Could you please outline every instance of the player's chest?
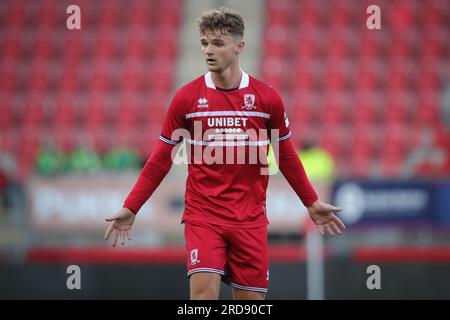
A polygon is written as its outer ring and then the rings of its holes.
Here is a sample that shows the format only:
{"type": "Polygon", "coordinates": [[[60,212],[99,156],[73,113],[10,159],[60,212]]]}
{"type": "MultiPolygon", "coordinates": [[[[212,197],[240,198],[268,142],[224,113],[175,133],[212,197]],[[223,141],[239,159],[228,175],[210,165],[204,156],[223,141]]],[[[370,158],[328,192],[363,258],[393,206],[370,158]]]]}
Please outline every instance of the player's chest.
{"type": "Polygon", "coordinates": [[[204,92],[197,98],[192,101],[189,107],[189,112],[186,116],[189,125],[192,128],[202,129],[200,131],[213,130],[218,133],[238,133],[250,129],[264,129],[269,119],[269,115],[266,111],[257,94],[251,92],[217,93],[204,92]]]}

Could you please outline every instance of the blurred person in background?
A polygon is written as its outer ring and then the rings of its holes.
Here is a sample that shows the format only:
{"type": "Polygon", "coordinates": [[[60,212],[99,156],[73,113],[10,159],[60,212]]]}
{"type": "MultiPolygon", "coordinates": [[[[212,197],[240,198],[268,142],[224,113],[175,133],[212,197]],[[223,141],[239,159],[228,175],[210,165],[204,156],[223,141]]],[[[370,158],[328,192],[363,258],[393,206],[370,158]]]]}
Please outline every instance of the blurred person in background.
{"type": "Polygon", "coordinates": [[[118,171],[130,169],[138,169],[140,166],[141,160],[139,156],[136,152],[122,148],[114,149],[109,151],[105,154],[103,163],[106,169],[113,171],[118,171]]]}
{"type": "Polygon", "coordinates": [[[43,148],[39,153],[37,157],[37,171],[40,175],[47,176],[53,176],[58,174],[67,173],[69,169],[69,160],[64,153],[60,152],[53,148],[43,148]]]}
{"type": "Polygon", "coordinates": [[[12,174],[15,170],[15,160],[10,154],[6,153],[0,153],[0,213],[6,211],[12,204],[12,199],[11,194],[16,186],[15,180],[12,174]]]}
{"type": "MultiPolygon", "coordinates": [[[[178,90],[170,105],[156,149],[145,165],[135,185],[125,201],[124,206],[117,214],[106,220],[110,223],[105,233],[106,241],[114,231],[113,246],[119,241],[124,244],[126,238],[130,239],[130,231],[139,210],[159,185],[172,166],[172,153],[181,140],[173,134],[179,129],[187,129],[191,138],[194,125],[202,124],[202,135],[208,128],[223,138],[213,138],[214,142],[231,152],[228,147],[247,146],[252,142],[259,146],[265,146],[276,141],[265,140],[251,141],[237,141],[236,132],[242,133],[249,129],[278,131],[279,150],[275,150],[280,169],[305,206],[321,234],[339,234],[345,226],[335,214],[342,209],[320,201],[309,181],[299,158],[289,138],[291,134],[287,117],[281,97],[273,88],[250,76],[241,69],[239,58],[245,47],[243,17],[238,13],[226,8],[206,11],[198,21],[200,32],[200,42],[206,64],[209,72],[178,90]]],[[[183,217],[187,254],[187,262],[191,299],[218,299],[222,279],[231,284],[234,299],[265,299],[269,275],[267,229],[268,223],[265,204],[268,175],[261,174],[261,168],[268,169],[265,163],[251,164],[210,164],[190,160],[189,164],[183,217]]],[[[212,141],[203,134],[203,138],[194,135],[194,140],[186,139],[189,145],[207,146],[212,141]]]]}
{"type": "Polygon", "coordinates": [[[446,150],[445,141],[438,139],[438,131],[429,126],[423,128],[420,134],[420,142],[418,147],[413,150],[408,156],[404,168],[404,175],[410,177],[415,176],[419,176],[431,178],[441,178],[448,174],[448,150],[446,150]]]}
{"type": "Polygon", "coordinates": [[[330,182],[333,180],[335,172],[335,164],[333,158],[330,153],[326,150],[317,145],[311,140],[307,140],[302,144],[302,148],[297,152],[305,169],[307,176],[312,180],[322,181],[326,182],[330,182]]]}
{"type": "Polygon", "coordinates": [[[6,206],[6,196],[5,198],[6,193],[6,189],[8,185],[8,180],[9,180],[6,174],[0,166],[0,213],[1,215],[4,211],[6,206]]]}
{"type": "Polygon", "coordinates": [[[435,126],[429,125],[422,128],[420,134],[420,140],[419,144],[409,155],[406,160],[405,173],[408,176],[418,176],[441,179],[450,176],[450,82],[447,78],[443,86],[439,104],[439,118],[440,126],[435,126]]]}
{"type": "Polygon", "coordinates": [[[94,173],[99,172],[102,168],[102,160],[99,155],[85,146],[80,146],[71,154],[70,159],[70,170],[75,172],[90,173],[94,173]]]}
{"type": "Polygon", "coordinates": [[[441,118],[445,127],[447,131],[450,131],[450,81],[448,78],[445,83],[444,88],[442,92],[442,96],[440,105],[441,105],[440,111],[441,113],[441,118]]]}
{"type": "Polygon", "coordinates": [[[450,78],[447,78],[444,87],[442,95],[441,104],[441,109],[440,107],[442,121],[443,123],[444,131],[442,135],[443,137],[443,142],[445,154],[444,166],[443,164],[445,175],[450,178],[450,78]]]}
{"type": "MultiPolygon", "coordinates": [[[[333,180],[335,172],[335,163],[331,154],[326,150],[317,145],[311,140],[307,140],[303,143],[301,148],[297,149],[297,153],[302,163],[308,178],[314,181],[319,181],[330,182],[333,180]]],[[[272,148],[270,146],[268,156],[268,162],[270,175],[276,174],[279,170],[276,162],[275,155],[272,148]]]]}

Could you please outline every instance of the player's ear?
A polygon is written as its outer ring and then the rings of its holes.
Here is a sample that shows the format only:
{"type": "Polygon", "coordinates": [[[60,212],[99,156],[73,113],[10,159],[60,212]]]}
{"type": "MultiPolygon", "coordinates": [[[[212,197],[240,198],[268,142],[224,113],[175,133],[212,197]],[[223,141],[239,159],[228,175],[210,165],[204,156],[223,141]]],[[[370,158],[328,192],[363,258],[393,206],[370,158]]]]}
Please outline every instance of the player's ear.
{"type": "Polygon", "coordinates": [[[244,40],[242,39],[238,42],[237,47],[236,53],[239,54],[244,50],[246,44],[244,40]]]}

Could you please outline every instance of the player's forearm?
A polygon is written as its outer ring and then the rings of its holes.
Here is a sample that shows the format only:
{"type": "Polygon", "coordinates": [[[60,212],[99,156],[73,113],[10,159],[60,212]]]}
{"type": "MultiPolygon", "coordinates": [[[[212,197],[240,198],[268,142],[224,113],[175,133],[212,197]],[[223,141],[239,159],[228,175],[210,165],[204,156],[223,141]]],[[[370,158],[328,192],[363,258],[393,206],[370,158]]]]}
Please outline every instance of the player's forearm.
{"type": "Polygon", "coordinates": [[[158,143],[152,155],[146,163],[139,176],[137,181],[125,201],[124,206],[136,214],[156,189],[170,170],[172,164],[171,153],[173,146],[158,140],[158,143]]]}
{"type": "Polygon", "coordinates": [[[318,198],[318,197],[307,176],[303,166],[289,138],[288,139],[279,143],[279,150],[278,165],[280,170],[303,203],[307,207],[311,206],[318,198]]]}

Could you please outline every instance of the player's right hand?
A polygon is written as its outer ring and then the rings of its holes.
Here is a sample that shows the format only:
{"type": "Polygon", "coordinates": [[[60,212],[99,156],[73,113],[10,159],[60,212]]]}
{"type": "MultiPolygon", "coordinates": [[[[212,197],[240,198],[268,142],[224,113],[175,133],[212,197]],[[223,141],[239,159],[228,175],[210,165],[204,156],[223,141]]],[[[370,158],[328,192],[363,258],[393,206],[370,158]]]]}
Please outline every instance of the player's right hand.
{"type": "Polygon", "coordinates": [[[127,208],[122,208],[117,214],[104,220],[111,223],[110,224],[105,232],[104,239],[108,240],[112,232],[114,231],[114,235],[112,245],[114,248],[117,244],[117,240],[121,239],[121,244],[124,245],[126,236],[131,241],[131,229],[133,224],[135,220],[135,215],[132,211],[127,208]]]}

